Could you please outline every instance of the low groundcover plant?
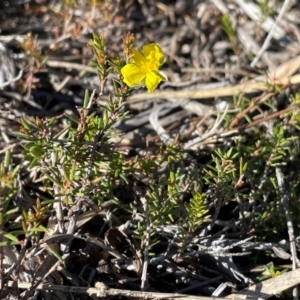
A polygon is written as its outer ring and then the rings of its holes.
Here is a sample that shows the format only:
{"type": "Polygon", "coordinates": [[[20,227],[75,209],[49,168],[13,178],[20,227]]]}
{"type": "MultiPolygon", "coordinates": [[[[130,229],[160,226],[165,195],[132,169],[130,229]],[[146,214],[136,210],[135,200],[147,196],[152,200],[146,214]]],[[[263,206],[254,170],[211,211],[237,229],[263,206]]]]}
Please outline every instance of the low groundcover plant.
{"type": "MultiPolygon", "coordinates": [[[[112,80],[113,90],[104,104],[98,105],[97,98],[87,92],[82,107],[77,109],[78,116],[65,114],[62,123],[61,118],[43,119],[26,117],[20,121],[21,127],[18,137],[22,140],[24,163],[15,167],[8,150],[4,163],[0,164],[0,188],[3,206],[0,214],[2,235],[1,246],[11,246],[11,252],[15,252],[13,245],[18,245],[22,251],[17,255],[19,263],[9,271],[16,280],[23,269],[22,261],[26,259],[30,261],[37,250],[46,257],[55,254],[55,264],[63,266],[65,282],[70,277],[68,272],[88,283],[91,273],[116,279],[133,276],[142,281],[142,266],[149,262],[149,273],[154,272],[149,285],[154,284],[156,276],[165,272],[168,284],[179,280],[178,273],[183,286],[191,273],[196,278],[201,271],[200,264],[210,269],[214,260],[207,260],[204,255],[226,257],[232,254],[222,250],[233,245],[243,247],[235,241],[249,236],[262,240],[278,241],[280,234],[286,230],[284,214],[280,208],[280,193],[275,170],[279,168],[286,174],[286,183],[290,182],[289,190],[290,206],[295,212],[295,221],[299,219],[299,206],[296,202],[299,188],[299,173],[292,168],[291,164],[299,165],[296,132],[290,125],[283,126],[278,122],[266,130],[249,130],[247,134],[236,136],[202,155],[184,150],[177,139],[170,145],[159,144],[145,154],[127,155],[119,151],[115,136],[122,136],[117,125],[128,117],[127,98],[139,88],[145,86],[148,92],[153,92],[167,77],[160,69],[167,59],[160,46],[154,43],[144,45],[140,51],[135,46],[135,37],[129,33],[124,39],[124,57],[113,56],[107,51],[104,37],[96,34],[89,43],[95,57],[92,64],[96,68],[100,83],[100,94],[104,94],[107,81],[112,80]],[[31,185],[27,197],[34,203],[29,208],[18,204],[28,188],[21,181],[23,175],[31,185]],[[98,272],[94,266],[103,261],[111,267],[98,272]],[[50,221],[56,225],[50,229],[50,221]],[[169,275],[167,269],[173,270],[169,275]],[[229,237],[236,240],[225,240],[229,237]]],[[[238,103],[233,103],[237,110],[245,111],[249,102],[243,99],[238,103]]],[[[236,116],[228,114],[225,120],[229,125],[236,116]]],[[[49,273],[39,274],[40,281],[47,280],[49,273]]],[[[231,272],[223,269],[227,276],[235,280],[231,272]]],[[[36,284],[34,274],[28,279],[36,284]]],[[[34,288],[27,295],[34,293],[34,288]]]]}

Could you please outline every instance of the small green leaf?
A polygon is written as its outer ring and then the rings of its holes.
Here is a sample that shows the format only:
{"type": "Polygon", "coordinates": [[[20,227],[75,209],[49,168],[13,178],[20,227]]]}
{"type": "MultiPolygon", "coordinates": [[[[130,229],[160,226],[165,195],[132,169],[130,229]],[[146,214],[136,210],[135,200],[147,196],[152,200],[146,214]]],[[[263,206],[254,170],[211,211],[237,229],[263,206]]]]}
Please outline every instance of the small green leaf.
{"type": "Polygon", "coordinates": [[[21,132],[14,132],[15,135],[21,139],[29,141],[34,141],[38,140],[36,138],[25,134],[21,132]]]}
{"type": "Polygon", "coordinates": [[[38,158],[34,157],[31,162],[29,166],[29,169],[31,169],[37,165],[38,163],[38,158]]]}
{"type": "Polygon", "coordinates": [[[84,99],[83,108],[86,109],[88,108],[88,106],[90,99],[89,91],[87,88],[85,91],[84,99]]]}
{"type": "Polygon", "coordinates": [[[19,244],[19,240],[16,236],[11,233],[5,233],[4,236],[5,237],[10,240],[17,244],[19,244]]]}
{"type": "Polygon", "coordinates": [[[43,147],[40,145],[34,145],[36,146],[32,146],[29,151],[30,151],[31,154],[36,158],[40,158],[42,156],[43,152],[43,147]]]}
{"type": "Polygon", "coordinates": [[[8,169],[11,163],[11,152],[9,148],[5,153],[4,164],[4,168],[8,169]]]}

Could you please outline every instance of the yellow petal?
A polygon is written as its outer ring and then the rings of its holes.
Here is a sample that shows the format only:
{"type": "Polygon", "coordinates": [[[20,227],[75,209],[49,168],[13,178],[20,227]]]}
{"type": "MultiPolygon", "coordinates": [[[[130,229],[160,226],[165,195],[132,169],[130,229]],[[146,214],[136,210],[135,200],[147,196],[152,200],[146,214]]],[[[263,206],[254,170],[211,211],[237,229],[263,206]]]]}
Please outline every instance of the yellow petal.
{"type": "Polygon", "coordinates": [[[139,51],[135,49],[132,49],[132,53],[133,55],[131,60],[133,61],[131,62],[141,67],[146,68],[147,61],[143,54],[139,51]]]}
{"type": "Polygon", "coordinates": [[[145,84],[149,93],[153,92],[157,87],[160,82],[166,79],[158,73],[160,72],[153,72],[155,71],[147,73],[145,80],[145,84]]]}
{"type": "Polygon", "coordinates": [[[124,82],[130,87],[136,86],[137,85],[143,81],[146,76],[147,73],[143,72],[142,71],[137,65],[133,64],[127,64],[121,69],[121,73],[123,77],[123,82],[124,82]]]}
{"type": "Polygon", "coordinates": [[[145,57],[148,61],[155,62],[157,66],[156,70],[157,69],[165,62],[165,57],[163,53],[161,47],[154,43],[146,45],[143,46],[143,52],[145,57]]]}

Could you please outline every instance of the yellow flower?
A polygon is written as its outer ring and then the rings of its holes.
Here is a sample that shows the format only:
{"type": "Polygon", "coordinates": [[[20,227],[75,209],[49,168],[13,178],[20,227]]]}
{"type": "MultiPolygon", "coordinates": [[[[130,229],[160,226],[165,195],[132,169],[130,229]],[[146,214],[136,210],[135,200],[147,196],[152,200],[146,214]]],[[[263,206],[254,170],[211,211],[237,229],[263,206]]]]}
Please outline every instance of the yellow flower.
{"type": "Polygon", "coordinates": [[[142,51],[135,49],[131,50],[133,55],[128,64],[121,69],[121,73],[123,77],[123,81],[130,87],[137,86],[141,84],[146,85],[148,92],[153,92],[161,81],[168,81],[167,76],[163,72],[159,71],[159,69],[165,61],[165,57],[160,47],[157,44],[153,43],[152,44],[144,45],[142,51]]]}

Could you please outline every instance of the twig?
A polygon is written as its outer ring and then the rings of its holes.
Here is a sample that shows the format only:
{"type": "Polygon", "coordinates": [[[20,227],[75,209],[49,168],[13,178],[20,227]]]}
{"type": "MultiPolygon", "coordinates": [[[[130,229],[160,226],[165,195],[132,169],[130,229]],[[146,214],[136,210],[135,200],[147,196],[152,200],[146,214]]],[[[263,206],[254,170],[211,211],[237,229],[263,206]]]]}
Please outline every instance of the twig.
{"type": "Polygon", "coordinates": [[[280,11],[280,12],[272,26],[259,52],[254,59],[250,65],[251,67],[255,67],[255,66],[263,54],[269,46],[271,40],[273,36],[276,25],[277,25],[283,16],[289,4],[290,0],[285,0],[285,1],[280,11]]]}
{"type": "MultiPolygon", "coordinates": [[[[276,176],[278,184],[281,199],[281,203],[285,214],[290,243],[290,248],[292,256],[292,260],[293,270],[295,270],[299,264],[299,260],[298,260],[296,247],[294,231],[292,219],[291,215],[289,211],[289,198],[287,190],[284,185],[283,173],[279,167],[276,167],[275,172],[276,170],[276,176]]],[[[298,299],[298,291],[296,287],[293,291],[293,298],[294,300],[298,299]]]]}
{"type": "Polygon", "coordinates": [[[175,140],[166,131],[160,124],[159,119],[158,121],[159,113],[162,109],[170,110],[169,111],[178,107],[179,106],[185,106],[183,105],[189,101],[186,100],[176,102],[171,104],[169,103],[165,103],[160,105],[151,113],[149,117],[149,121],[153,128],[164,144],[170,144],[175,140]]]}
{"type": "Polygon", "coordinates": [[[64,231],[63,218],[64,218],[63,213],[62,201],[60,195],[60,188],[56,185],[54,185],[53,190],[54,188],[55,197],[59,199],[59,201],[55,202],[53,205],[53,209],[54,209],[56,213],[57,225],[57,229],[59,233],[64,233],[65,229],[64,231]]]}
{"type": "Polygon", "coordinates": [[[150,222],[148,204],[147,199],[143,196],[141,196],[140,199],[141,202],[145,213],[146,226],[145,239],[144,246],[143,269],[141,279],[141,290],[144,291],[148,286],[148,278],[147,276],[149,259],[148,258],[149,247],[150,237],[150,222]]]}
{"type": "MultiPolygon", "coordinates": [[[[250,78],[254,78],[257,77],[257,74],[250,72],[246,70],[240,69],[219,68],[218,68],[182,68],[181,71],[184,72],[188,72],[207,73],[218,73],[231,74],[235,74],[245,76],[250,78]]],[[[200,81],[197,81],[196,80],[196,79],[198,80],[198,78],[196,78],[195,81],[198,83],[200,81]]],[[[177,82],[173,84],[179,84],[177,82]]]]}
{"type": "MultiPolygon", "coordinates": [[[[105,298],[109,296],[123,296],[135,298],[139,298],[154,299],[152,298],[160,299],[189,300],[229,300],[225,298],[215,297],[209,297],[195,296],[173,293],[163,293],[151,292],[128,290],[114,289],[106,287],[103,283],[97,282],[95,288],[83,287],[79,287],[58,285],[46,284],[41,284],[36,287],[37,290],[45,290],[58,291],[70,293],[81,294],[97,295],[98,297],[105,298]]],[[[18,288],[23,289],[27,289],[31,287],[31,283],[22,282],[18,282],[18,288]]],[[[14,282],[8,282],[8,286],[12,286],[14,282]]]]}
{"type": "Polygon", "coordinates": [[[292,287],[300,283],[300,268],[290,272],[284,273],[279,276],[272,278],[256,284],[252,285],[249,287],[236,293],[237,294],[232,294],[226,297],[226,299],[238,300],[245,299],[253,299],[260,300],[267,299],[292,287]]]}
{"type": "MultiPolygon", "coordinates": [[[[98,144],[98,143],[100,136],[100,132],[98,131],[95,136],[93,143],[93,146],[91,152],[90,160],[87,172],[87,178],[89,178],[92,176],[94,163],[95,161],[95,157],[98,144]]],[[[88,103],[86,108],[89,109],[91,108],[96,91],[95,89],[94,89],[91,95],[88,103]]]]}
{"type": "Polygon", "coordinates": [[[21,141],[17,141],[19,142],[16,142],[12,144],[8,145],[8,146],[1,150],[0,149],[0,154],[4,153],[8,150],[14,148],[16,146],[21,144],[21,141]]]}
{"type": "Polygon", "coordinates": [[[97,69],[93,67],[87,66],[83,64],[69,62],[52,60],[48,60],[46,63],[49,67],[58,68],[63,68],[76,70],[81,71],[86,71],[92,73],[97,74],[97,69]]]}
{"type": "MultiPolygon", "coordinates": [[[[220,97],[231,96],[243,93],[247,94],[260,91],[266,91],[270,90],[270,86],[271,82],[268,82],[267,77],[264,82],[263,78],[259,81],[246,81],[237,85],[204,89],[190,90],[168,91],[158,91],[151,93],[137,93],[127,98],[128,103],[135,103],[152,99],[158,98],[162,99],[173,98],[177,98],[202,99],[220,97]]],[[[291,84],[300,84],[300,74],[295,75],[290,77],[288,82],[291,84]]]]}
{"type": "Polygon", "coordinates": [[[6,86],[10,85],[12,83],[17,81],[22,77],[23,73],[23,71],[25,70],[21,69],[16,77],[12,78],[5,82],[1,84],[0,85],[0,89],[2,89],[6,86]]]}

